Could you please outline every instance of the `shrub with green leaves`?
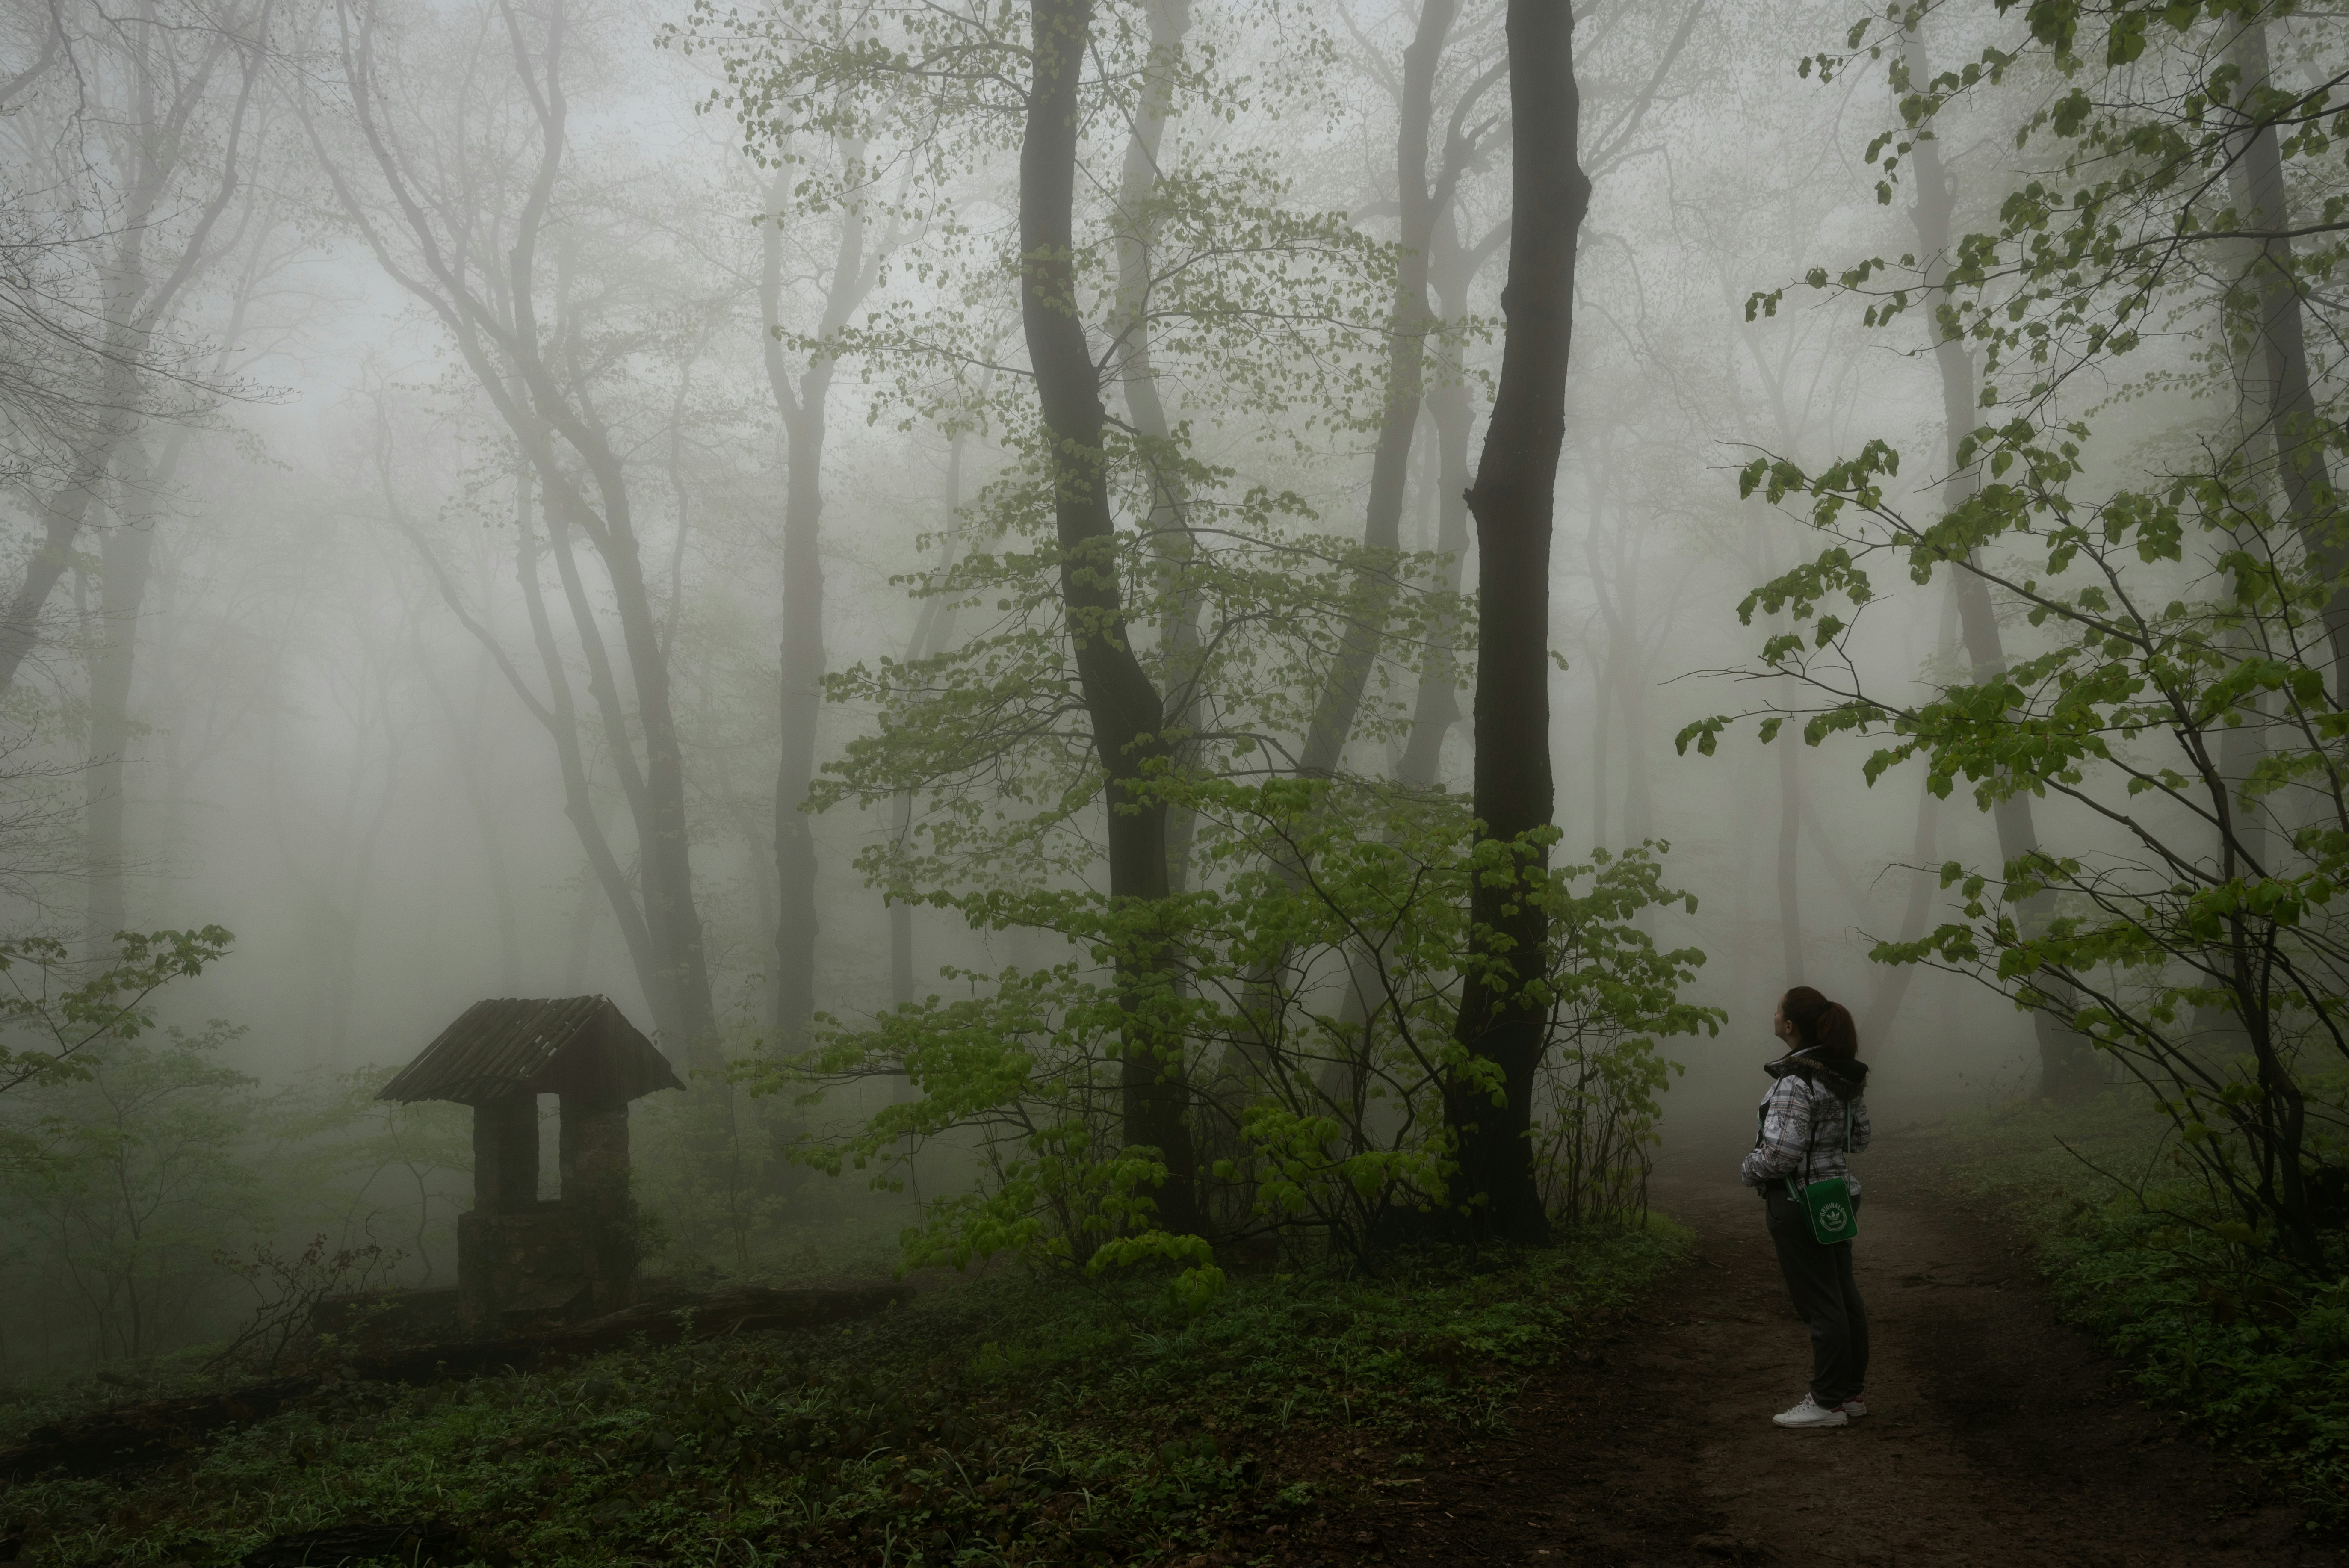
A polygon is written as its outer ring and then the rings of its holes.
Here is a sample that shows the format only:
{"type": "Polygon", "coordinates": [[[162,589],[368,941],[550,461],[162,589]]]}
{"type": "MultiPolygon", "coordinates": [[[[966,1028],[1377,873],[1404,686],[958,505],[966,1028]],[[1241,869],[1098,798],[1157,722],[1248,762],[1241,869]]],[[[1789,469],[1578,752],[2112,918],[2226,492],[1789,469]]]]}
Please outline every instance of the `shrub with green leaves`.
{"type": "Polygon", "coordinates": [[[1182,781],[1165,787],[1196,821],[1201,887],[1149,905],[1122,905],[1083,892],[977,890],[940,897],[978,923],[1040,925],[1069,934],[1091,959],[1033,971],[957,972],[965,992],[895,1010],[862,1027],[836,1026],[815,1052],[771,1064],[757,1087],[820,1095],[833,1083],[902,1075],[916,1090],[845,1136],[811,1140],[800,1156],[836,1171],[854,1164],[893,1184],[925,1141],[958,1139],[976,1150],[981,1175],[972,1190],[933,1197],[905,1244],[909,1264],[963,1263],[999,1252],[1092,1270],[1154,1259],[1184,1266],[1174,1288],[1196,1304],[1213,1294],[1218,1277],[1206,1239],[1158,1229],[1154,1194],[1169,1181],[1196,1181],[1219,1196],[1226,1242],[1277,1232],[1373,1266],[1376,1242],[1402,1217],[1455,1203],[1442,1093],[1483,1068],[1454,1037],[1471,876],[1507,877],[1549,906],[1553,943],[1519,981],[1547,1006],[1552,1037],[1540,1133],[1557,1208],[1579,1219],[1629,1216],[1669,1068],[1656,1050],[1660,1037],[1718,1026],[1719,1013],[1680,999],[1702,954],[1659,948],[1635,922],[1641,910],[1686,897],[1665,887],[1653,847],[1546,870],[1526,847],[1479,846],[1459,801],[1317,781],[1182,781]],[[1164,1070],[1192,1086],[1195,1120],[1220,1132],[1215,1161],[1200,1171],[1171,1171],[1159,1150],[1120,1141],[1120,1058],[1136,1035],[1164,1043],[1164,1070]],[[1174,954],[1140,995],[1102,983],[1124,950],[1174,954]]]}

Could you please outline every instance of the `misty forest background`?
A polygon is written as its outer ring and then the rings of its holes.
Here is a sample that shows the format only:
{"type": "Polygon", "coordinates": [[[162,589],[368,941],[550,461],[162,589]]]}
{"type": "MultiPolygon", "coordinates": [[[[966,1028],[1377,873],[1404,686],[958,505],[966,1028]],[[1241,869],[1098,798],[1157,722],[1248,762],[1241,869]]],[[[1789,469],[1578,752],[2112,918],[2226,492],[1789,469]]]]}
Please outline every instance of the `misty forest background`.
{"type": "Polygon", "coordinates": [[[2166,1163],[2116,1226],[2232,1299],[2301,1303],[2342,1264],[2344,736],[2339,686],[2344,36],[2332,10],[2258,3],[1853,6],[1805,0],[1603,0],[1577,8],[1564,99],[1540,105],[1559,205],[1528,213],[1504,5],[1489,0],[750,8],[576,0],[20,0],[0,11],[1,891],[8,1030],[0,1061],[0,1377],[13,1381],[217,1345],[286,1282],[449,1284],[471,1155],[462,1108],[375,1102],[388,1075],[478,998],[606,994],[692,1083],[636,1107],[636,1195],[651,1271],[788,1280],[1013,1254],[1051,1268],[1136,1267],[1204,1310],[1242,1255],[1376,1271],[1394,1247],[1631,1221],[1661,1127],[1725,1127],[1724,1180],[1780,991],[1816,984],[1857,1015],[1879,1128],[1995,1102],[2102,1103],[2106,1134],[2166,1163]],[[1514,253],[1537,228],[1573,325],[1553,530],[1497,565],[1480,555],[1514,253]]]}

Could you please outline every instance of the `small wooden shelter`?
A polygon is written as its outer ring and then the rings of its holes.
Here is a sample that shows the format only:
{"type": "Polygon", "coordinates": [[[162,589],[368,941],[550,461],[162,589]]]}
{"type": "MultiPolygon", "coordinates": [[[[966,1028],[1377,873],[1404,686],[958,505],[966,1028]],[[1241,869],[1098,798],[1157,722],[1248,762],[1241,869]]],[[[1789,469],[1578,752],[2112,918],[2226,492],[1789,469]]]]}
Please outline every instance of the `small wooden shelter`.
{"type": "Polygon", "coordinates": [[[467,1332],[481,1336],[612,1311],[626,1304],[636,1266],[636,1226],[629,1192],[628,1104],[655,1090],[684,1088],[659,1050],[605,996],[492,1000],[472,1006],[392,1079],[377,1098],[394,1101],[448,1100],[473,1107],[474,1206],[459,1219],[459,1316],[467,1332]],[[540,1140],[537,1097],[558,1095],[560,1196],[543,1202],[538,1193],[540,1140]]]}

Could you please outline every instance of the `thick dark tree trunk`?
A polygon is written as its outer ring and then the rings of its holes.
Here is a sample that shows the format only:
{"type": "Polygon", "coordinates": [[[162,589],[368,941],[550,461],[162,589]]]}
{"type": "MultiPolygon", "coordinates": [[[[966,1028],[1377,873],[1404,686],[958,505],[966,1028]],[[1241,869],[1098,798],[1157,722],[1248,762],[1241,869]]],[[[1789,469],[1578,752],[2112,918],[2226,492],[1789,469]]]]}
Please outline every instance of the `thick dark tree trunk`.
{"type": "MultiPolygon", "coordinates": [[[[2041,1093],[2061,1100],[2077,1099],[2095,1092],[2099,1075],[2092,1047],[2065,1023],[2075,996],[2067,981],[2044,974],[2033,981],[2052,1005],[2034,1009],[2032,1016],[2041,1057],[2041,1093]]],[[[1951,510],[1967,502],[1980,487],[1979,470],[1958,464],[1958,446],[1980,423],[1974,368],[1963,343],[1941,337],[1937,327],[1933,353],[1941,381],[1950,478],[1946,490],[1951,510]]],[[[1955,188],[1940,158],[1937,140],[1920,138],[1914,150],[1917,198],[1911,215],[1928,270],[1928,290],[1938,284],[1951,256],[1955,188]]],[[[2002,640],[1986,581],[1960,562],[1952,575],[1962,635],[1976,683],[1997,679],[2006,668],[2002,640]]],[[[2040,851],[2031,796],[2023,793],[2000,801],[1992,810],[2002,861],[2009,864],[2033,858],[2040,851]]],[[[2022,902],[2016,913],[2026,924],[2044,923],[2052,912],[2052,897],[2044,895],[2022,902]]],[[[1912,77],[1926,70],[1921,39],[1912,31],[1906,46],[1912,77]]]]}
{"type": "MultiPolygon", "coordinates": [[[[1551,823],[1554,797],[1549,746],[1548,641],[1549,559],[1571,334],[1576,257],[1590,188],[1578,163],[1579,99],[1572,51],[1572,12],[1564,0],[1509,0],[1506,23],[1513,123],[1511,252],[1502,304],[1506,325],[1501,377],[1469,509],[1478,528],[1480,627],[1475,711],[1475,810],[1483,840],[1509,845],[1551,823]]],[[[1524,988],[1537,974],[1548,939],[1546,913],[1526,882],[1482,876],[1474,883],[1472,954],[1457,1024],[1459,1043],[1497,1078],[1497,1093],[1457,1081],[1446,1093],[1446,1119],[1457,1140],[1456,1195],[1467,1204],[1468,1233],[1539,1242],[1548,1234],[1534,1173],[1529,1132],[1534,1079],[1546,1042],[1546,1011],[1524,988]]],[[[1529,873],[1544,862],[1537,853],[1522,863],[1529,873]]]]}
{"type": "MultiPolygon", "coordinates": [[[[1097,753],[1106,776],[1105,815],[1111,900],[1143,928],[1168,892],[1164,805],[1143,786],[1147,770],[1169,758],[1160,695],[1129,644],[1102,437],[1107,416],[1076,293],[1073,203],[1080,116],[1078,88],[1093,17],[1092,0],[1034,0],[1031,15],[1032,73],[1020,157],[1021,319],[1048,438],[1062,600],[1097,753]]],[[[1160,945],[1142,928],[1120,954],[1118,980],[1133,1009],[1121,1069],[1123,1121],[1126,1144],[1157,1148],[1170,1175],[1157,1196],[1162,1223],[1170,1231],[1196,1232],[1198,1222],[1181,1039],[1169,1037],[1137,999],[1154,985],[1166,960],[1160,945]]]]}

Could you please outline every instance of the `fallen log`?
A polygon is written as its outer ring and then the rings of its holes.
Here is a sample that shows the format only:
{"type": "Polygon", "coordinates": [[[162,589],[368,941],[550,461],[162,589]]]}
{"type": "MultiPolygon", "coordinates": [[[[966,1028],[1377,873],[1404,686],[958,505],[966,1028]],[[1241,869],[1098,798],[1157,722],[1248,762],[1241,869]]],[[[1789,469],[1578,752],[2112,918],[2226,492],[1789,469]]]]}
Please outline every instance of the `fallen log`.
{"type": "Polygon", "coordinates": [[[644,1303],[582,1324],[495,1340],[447,1342],[326,1360],[316,1367],[222,1391],[109,1408],[35,1429],[25,1444],[0,1451],[0,1476],[21,1478],[57,1469],[84,1476],[150,1461],[185,1449],[211,1431],[266,1418],[331,1383],[426,1384],[497,1371],[534,1369],[553,1363],[636,1345],[655,1346],[730,1335],[815,1327],[874,1314],[914,1298],[911,1286],[877,1285],[833,1289],[744,1289],[644,1303]]]}

